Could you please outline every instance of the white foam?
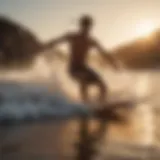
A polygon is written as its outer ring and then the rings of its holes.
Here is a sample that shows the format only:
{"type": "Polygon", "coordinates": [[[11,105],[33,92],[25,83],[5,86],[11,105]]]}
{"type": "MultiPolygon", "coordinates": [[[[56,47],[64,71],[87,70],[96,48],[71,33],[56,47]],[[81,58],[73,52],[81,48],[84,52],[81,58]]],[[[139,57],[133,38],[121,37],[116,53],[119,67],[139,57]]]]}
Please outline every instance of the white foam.
{"type": "Polygon", "coordinates": [[[23,120],[27,118],[34,119],[40,118],[44,116],[51,116],[62,117],[66,116],[77,115],[85,113],[85,111],[87,112],[83,105],[77,104],[70,102],[64,98],[65,97],[57,93],[52,93],[48,91],[45,87],[36,86],[32,85],[20,84],[18,86],[15,84],[10,85],[6,84],[5,86],[3,83],[2,88],[0,85],[1,95],[0,118],[1,122],[3,120],[23,120]]]}

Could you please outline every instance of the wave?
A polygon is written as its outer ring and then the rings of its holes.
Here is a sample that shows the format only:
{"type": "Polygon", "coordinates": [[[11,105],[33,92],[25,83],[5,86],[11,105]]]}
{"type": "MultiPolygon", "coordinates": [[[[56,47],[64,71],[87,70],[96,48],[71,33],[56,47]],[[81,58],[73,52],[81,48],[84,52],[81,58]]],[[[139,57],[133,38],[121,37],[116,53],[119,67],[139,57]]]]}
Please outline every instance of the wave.
{"type": "Polygon", "coordinates": [[[62,94],[58,92],[52,92],[48,91],[47,87],[40,85],[12,83],[1,83],[0,86],[0,124],[11,124],[16,123],[24,121],[39,120],[53,118],[59,119],[63,118],[67,118],[75,116],[84,115],[88,114],[89,112],[86,106],[78,103],[74,103],[70,101],[62,94]]]}

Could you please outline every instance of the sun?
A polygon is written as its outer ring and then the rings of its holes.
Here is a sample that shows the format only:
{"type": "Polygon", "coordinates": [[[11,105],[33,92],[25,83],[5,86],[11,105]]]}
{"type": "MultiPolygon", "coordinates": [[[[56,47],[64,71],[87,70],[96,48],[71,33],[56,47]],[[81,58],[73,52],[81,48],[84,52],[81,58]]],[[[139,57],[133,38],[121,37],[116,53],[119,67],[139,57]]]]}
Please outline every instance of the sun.
{"type": "Polygon", "coordinates": [[[153,32],[156,28],[156,25],[151,21],[142,21],[144,22],[137,23],[136,28],[136,35],[139,36],[146,36],[153,32]]]}

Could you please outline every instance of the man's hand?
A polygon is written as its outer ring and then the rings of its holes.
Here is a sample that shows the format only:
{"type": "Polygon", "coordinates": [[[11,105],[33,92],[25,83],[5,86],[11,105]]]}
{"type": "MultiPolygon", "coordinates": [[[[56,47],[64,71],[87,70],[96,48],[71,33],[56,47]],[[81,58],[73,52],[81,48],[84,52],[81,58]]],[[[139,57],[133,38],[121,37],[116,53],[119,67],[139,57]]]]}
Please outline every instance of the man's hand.
{"type": "Polygon", "coordinates": [[[117,59],[117,64],[120,70],[124,70],[126,68],[124,63],[122,61],[118,60],[117,59]]]}
{"type": "Polygon", "coordinates": [[[113,63],[115,63],[115,67],[114,68],[119,71],[121,71],[125,69],[125,67],[123,63],[119,60],[115,60],[117,61],[113,63]]]}
{"type": "Polygon", "coordinates": [[[106,60],[112,68],[118,71],[122,71],[126,68],[125,67],[124,63],[120,60],[114,57],[114,55],[108,54],[106,54],[106,60]]]}

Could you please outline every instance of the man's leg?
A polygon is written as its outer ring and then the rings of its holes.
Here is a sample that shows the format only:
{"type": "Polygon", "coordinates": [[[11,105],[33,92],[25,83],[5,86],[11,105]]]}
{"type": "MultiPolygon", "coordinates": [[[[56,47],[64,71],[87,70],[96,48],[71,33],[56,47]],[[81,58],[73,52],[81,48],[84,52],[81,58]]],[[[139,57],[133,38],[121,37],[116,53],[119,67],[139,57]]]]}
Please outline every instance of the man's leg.
{"type": "Polygon", "coordinates": [[[71,75],[74,79],[75,80],[76,80],[79,86],[80,95],[82,100],[85,102],[89,101],[88,92],[88,86],[89,88],[86,77],[86,72],[84,68],[83,67],[81,68],[77,68],[79,69],[73,68],[72,68],[69,70],[71,75]]]}
{"type": "Polygon", "coordinates": [[[99,92],[100,90],[99,97],[99,102],[104,102],[106,100],[107,96],[107,89],[108,89],[106,85],[105,85],[101,79],[97,79],[97,83],[96,81],[95,86],[96,84],[99,88],[99,92]]]}
{"type": "Polygon", "coordinates": [[[96,86],[97,88],[98,86],[99,93],[98,100],[100,103],[105,101],[107,97],[107,91],[108,89],[106,85],[97,73],[93,70],[89,68],[88,69],[88,74],[90,78],[90,82],[91,84],[96,86]]]}
{"type": "Polygon", "coordinates": [[[106,100],[107,96],[107,88],[105,84],[99,79],[97,77],[97,80],[96,78],[94,82],[89,81],[91,82],[86,82],[82,81],[84,82],[81,81],[80,86],[80,93],[81,97],[84,102],[89,102],[88,90],[90,86],[90,85],[94,85],[98,87],[99,91],[99,95],[98,100],[100,102],[104,102],[106,100]]]}
{"type": "Polygon", "coordinates": [[[104,102],[106,98],[107,94],[107,88],[105,84],[99,76],[99,75],[95,73],[92,69],[88,68],[85,68],[83,72],[84,73],[81,73],[80,89],[81,95],[83,100],[85,101],[89,101],[88,92],[88,88],[89,90],[90,85],[96,85],[94,86],[98,87],[99,91],[99,95],[98,100],[100,102],[104,102]]]}
{"type": "Polygon", "coordinates": [[[74,70],[76,69],[70,71],[71,74],[74,79],[76,79],[79,84],[80,92],[81,97],[84,102],[89,102],[88,90],[90,86],[90,85],[94,85],[98,87],[100,92],[99,94],[100,94],[98,98],[98,99],[100,102],[104,102],[106,98],[107,91],[106,88],[107,90],[105,83],[103,83],[103,82],[97,74],[91,69],[85,66],[84,67],[74,70]]]}
{"type": "Polygon", "coordinates": [[[88,87],[89,87],[87,83],[81,81],[80,84],[80,93],[81,97],[84,102],[88,102],[89,101],[88,92],[88,87]]]}

